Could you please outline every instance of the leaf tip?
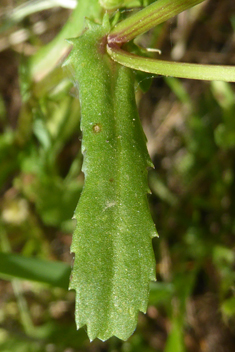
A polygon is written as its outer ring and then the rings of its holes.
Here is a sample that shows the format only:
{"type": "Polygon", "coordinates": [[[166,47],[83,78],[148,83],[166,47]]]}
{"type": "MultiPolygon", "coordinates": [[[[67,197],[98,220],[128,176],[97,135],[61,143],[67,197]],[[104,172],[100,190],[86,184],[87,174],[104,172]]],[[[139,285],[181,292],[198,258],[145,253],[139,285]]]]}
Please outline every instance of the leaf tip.
{"type": "Polygon", "coordinates": [[[102,26],[108,31],[110,31],[110,27],[111,29],[110,25],[109,16],[107,12],[104,14],[104,15],[102,23],[102,26]]]}
{"type": "Polygon", "coordinates": [[[97,26],[100,26],[98,25],[94,22],[88,18],[86,16],[85,21],[85,27],[86,27],[91,30],[96,30],[97,26]]]}

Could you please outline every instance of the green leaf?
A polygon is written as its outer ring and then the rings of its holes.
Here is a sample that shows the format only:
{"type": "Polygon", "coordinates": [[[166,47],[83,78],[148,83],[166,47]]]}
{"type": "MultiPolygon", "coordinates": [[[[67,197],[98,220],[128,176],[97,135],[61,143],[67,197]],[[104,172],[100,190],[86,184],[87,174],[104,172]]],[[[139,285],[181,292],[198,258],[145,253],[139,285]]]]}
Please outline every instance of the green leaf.
{"type": "Polygon", "coordinates": [[[106,36],[109,26],[106,19],[102,26],[88,22],[89,29],[79,38],[72,40],[74,47],[66,63],[72,68],[75,84],[79,86],[79,94],[82,114],[81,127],[83,134],[82,148],[84,156],[83,170],[85,174],[85,185],[75,213],[77,224],[72,243],[71,251],[75,253],[75,258],[70,288],[76,290],[76,322],[78,328],[86,324],[90,341],[97,337],[103,341],[114,335],[125,340],[134,332],[137,323],[138,311],[146,312],[149,289],[149,281],[155,279],[155,265],[151,239],[157,234],[149,210],[147,196],[147,167],[152,165],[146,146],[146,141],[137,112],[134,91],[134,79],[130,70],[112,62],[105,51],[106,36]]]}
{"type": "Polygon", "coordinates": [[[34,55],[30,58],[29,63],[30,75],[34,81],[39,81],[54,69],[62,58],[69,50],[68,44],[66,43],[65,38],[79,35],[82,31],[84,23],[84,17],[88,16],[91,18],[99,19],[101,10],[98,0],[79,0],[77,6],[66,23],[63,28],[53,40],[45,46],[44,46],[34,55]]]}
{"type": "Polygon", "coordinates": [[[158,305],[163,302],[165,302],[169,305],[172,300],[173,295],[175,290],[174,286],[172,283],[158,282],[153,282],[155,283],[151,283],[150,288],[151,288],[150,293],[149,302],[154,305],[158,305]]]}
{"type": "Polygon", "coordinates": [[[52,262],[30,257],[25,257],[21,255],[15,254],[4,253],[0,252],[0,276],[5,279],[16,278],[27,280],[36,281],[41,283],[48,284],[66,289],[68,288],[69,277],[70,271],[70,266],[64,263],[60,262],[52,262]]]}

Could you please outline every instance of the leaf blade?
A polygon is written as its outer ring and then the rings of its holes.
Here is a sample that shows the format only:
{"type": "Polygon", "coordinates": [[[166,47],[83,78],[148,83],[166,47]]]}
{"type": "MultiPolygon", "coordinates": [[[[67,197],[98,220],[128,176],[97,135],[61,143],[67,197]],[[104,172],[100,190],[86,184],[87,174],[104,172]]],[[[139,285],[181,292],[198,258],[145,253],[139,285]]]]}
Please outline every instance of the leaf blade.
{"type": "Polygon", "coordinates": [[[77,224],[72,243],[71,251],[75,253],[73,272],[70,288],[76,290],[76,321],[78,328],[87,324],[88,335],[92,341],[96,336],[102,340],[106,340],[114,335],[125,340],[133,333],[137,323],[138,311],[146,311],[149,287],[149,281],[155,278],[155,265],[151,240],[156,234],[154,225],[149,211],[147,199],[147,167],[152,165],[146,147],[146,140],[139,119],[136,108],[132,74],[130,70],[113,63],[102,49],[103,42],[108,30],[107,25],[99,26],[89,24],[89,29],[79,38],[73,41],[74,47],[68,61],[73,67],[75,80],[79,87],[82,115],[81,126],[83,133],[83,144],[85,184],[75,214],[77,224]]]}
{"type": "Polygon", "coordinates": [[[38,258],[26,257],[21,255],[10,253],[6,253],[0,252],[0,276],[7,279],[16,278],[24,280],[36,281],[41,283],[48,284],[66,289],[68,288],[70,271],[70,266],[64,263],[60,262],[55,262],[43,260],[38,258]]]}

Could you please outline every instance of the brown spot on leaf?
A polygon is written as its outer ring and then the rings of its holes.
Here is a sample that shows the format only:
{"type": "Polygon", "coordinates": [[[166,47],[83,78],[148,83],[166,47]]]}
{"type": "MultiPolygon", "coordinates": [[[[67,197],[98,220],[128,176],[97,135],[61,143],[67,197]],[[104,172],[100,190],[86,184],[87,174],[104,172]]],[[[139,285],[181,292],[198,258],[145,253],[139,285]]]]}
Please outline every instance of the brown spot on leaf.
{"type": "Polygon", "coordinates": [[[100,123],[95,123],[97,124],[94,124],[92,128],[94,133],[100,133],[102,129],[102,127],[100,123]]]}

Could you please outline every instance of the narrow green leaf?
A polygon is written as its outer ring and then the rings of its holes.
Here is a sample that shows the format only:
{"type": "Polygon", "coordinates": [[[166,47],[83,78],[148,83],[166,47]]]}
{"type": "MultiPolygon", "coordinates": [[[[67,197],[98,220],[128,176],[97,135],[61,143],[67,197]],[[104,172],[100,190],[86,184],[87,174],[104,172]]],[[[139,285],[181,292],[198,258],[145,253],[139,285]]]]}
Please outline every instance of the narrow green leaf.
{"type": "Polygon", "coordinates": [[[130,68],[154,74],[169,76],[180,78],[196,79],[203,80],[214,80],[231,82],[235,82],[235,66],[211,65],[197,64],[185,63],[181,63],[148,58],[135,55],[130,53],[123,50],[117,46],[111,46],[107,45],[107,51],[111,58],[115,61],[130,68]]]}
{"type": "Polygon", "coordinates": [[[66,264],[61,262],[57,262],[47,261],[36,258],[29,257],[25,257],[21,255],[16,254],[4,253],[0,252],[0,276],[4,279],[18,278],[25,280],[35,281],[46,284],[67,289],[68,287],[70,271],[70,266],[66,264]]]}
{"type": "Polygon", "coordinates": [[[13,25],[21,21],[26,17],[34,13],[53,8],[61,6],[61,7],[73,9],[77,6],[77,1],[75,0],[55,1],[57,0],[51,1],[47,1],[43,0],[35,2],[34,0],[30,0],[23,3],[6,13],[7,20],[13,25]]]}
{"type": "Polygon", "coordinates": [[[66,63],[72,68],[75,84],[78,85],[82,116],[81,123],[83,138],[82,148],[84,156],[83,170],[85,174],[85,185],[75,213],[77,224],[72,243],[71,251],[75,253],[75,258],[70,288],[76,290],[76,322],[78,328],[86,324],[89,337],[92,341],[96,337],[104,341],[114,335],[126,341],[135,329],[139,310],[146,312],[149,288],[149,281],[155,279],[155,265],[151,239],[157,234],[149,210],[147,196],[147,167],[152,165],[146,146],[146,141],[138,115],[135,101],[133,76],[131,70],[114,63],[105,52],[106,36],[110,26],[105,22],[101,27],[89,22],[87,31],[79,38],[72,40],[74,47],[66,63]]]}
{"type": "Polygon", "coordinates": [[[29,61],[30,75],[34,81],[39,81],[43,78],[57,66],[59,65],[62,58],[68,51],[68,45],[65,40],[66,38],[74,36],[78,36],[82,31],[84,24],[84,19],[87,15],[91,18],[99,19],[101,10],[98,0],[79,0],[77,6],[66,23],[63,28],[53,40],[45,46],[42,47],[36,54],[31,57],[29,61]]]}

